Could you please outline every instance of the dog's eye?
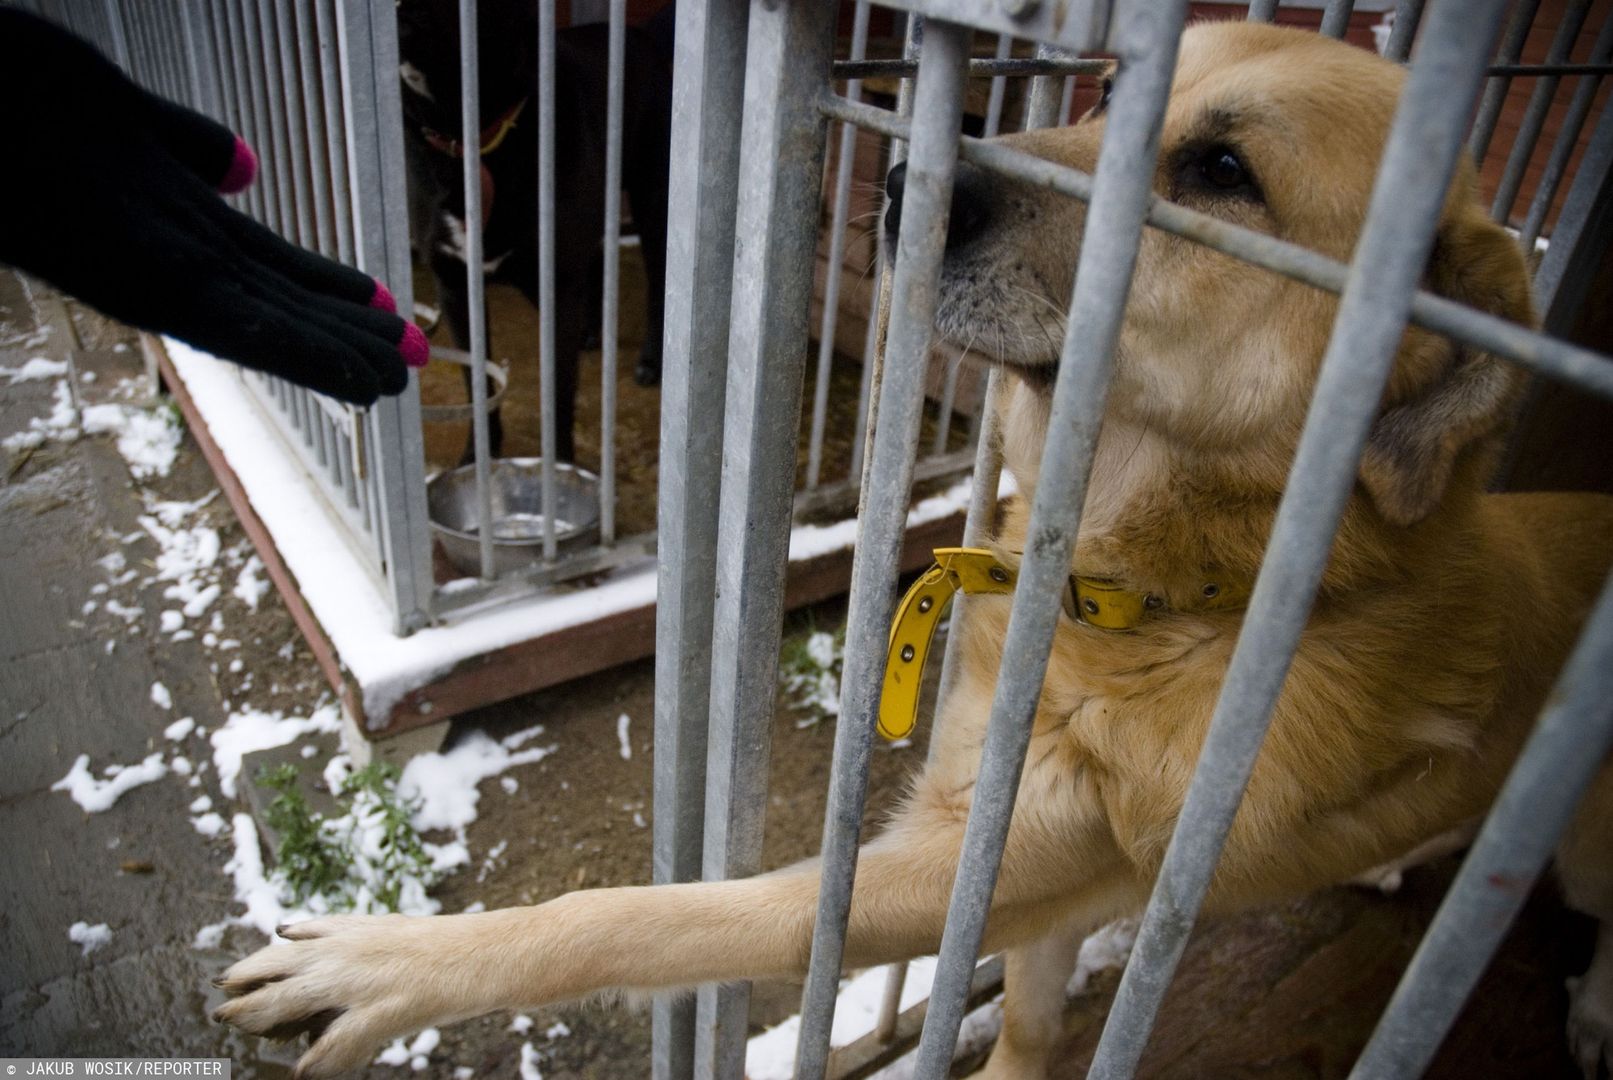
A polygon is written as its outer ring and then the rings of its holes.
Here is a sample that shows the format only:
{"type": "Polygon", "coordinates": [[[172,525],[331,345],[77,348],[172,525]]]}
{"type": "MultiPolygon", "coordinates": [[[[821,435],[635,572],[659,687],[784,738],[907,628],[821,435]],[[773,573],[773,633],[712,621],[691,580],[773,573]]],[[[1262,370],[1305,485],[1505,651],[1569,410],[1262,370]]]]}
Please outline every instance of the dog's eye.
{"type": "Polygon", "coordinates": [[[1105,109],[1109,103],[1112,95],[1113,87],[1113,81],[1112,77],[1105,77],[1102,83],[1100,97],[1095,108],[1096,111],[1101,111],[1105,109]]]}
{"type": "Polygon", "coordinates": [[[1263,201],[1263,194],[1252,171],[1238,152],[1226,144],[1218,142],[1187,149],[1177,159],[1175,190],[1178,197],[1196,193],[1205,196],[1263,201]]]}
{"type": "Polygon", "coordinates": [[[1231,151],[1223,147],[1216,147],[1206,152],[1197,163],[1199,173],[1207,184],[1214,187],[1229,190],[1249,185],[1251,178],[1242,161],[1231,151]]]}

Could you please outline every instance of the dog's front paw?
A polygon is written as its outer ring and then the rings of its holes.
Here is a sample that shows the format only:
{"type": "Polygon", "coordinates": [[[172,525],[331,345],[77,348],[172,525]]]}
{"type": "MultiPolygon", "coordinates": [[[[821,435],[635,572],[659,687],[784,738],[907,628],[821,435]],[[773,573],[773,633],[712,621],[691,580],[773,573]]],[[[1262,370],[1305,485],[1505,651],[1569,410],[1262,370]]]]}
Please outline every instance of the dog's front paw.
{"type": "Polygon", "coordinates": [[[1613,994],[1608,993],[1607,981],[1593,978],[1596,973],[1594,967],[1587,977],[1568,979],[1571,1003],[1567,1025],[1567,1032],[1570,1051],[1588,1080],[1605,1080],[1613,1076],[1613,994]]]}
{"type": "Polygon", "coordinates": [[[271,1039],[286,1040],[307,1033],[311,1044],[298,1063],[297,1077],[329,1077],[364,1065],[385,1041],[444,1021],[475,1014],[479,996],[435,967],[431,959],[440,936],[431,930],[446,919],[388,915],[321,918],[281,928],[280,935],[290,943],[271,945],[235,964],[214,982],[233,998],[214,1012],[214,1019],[271,1039]]]}

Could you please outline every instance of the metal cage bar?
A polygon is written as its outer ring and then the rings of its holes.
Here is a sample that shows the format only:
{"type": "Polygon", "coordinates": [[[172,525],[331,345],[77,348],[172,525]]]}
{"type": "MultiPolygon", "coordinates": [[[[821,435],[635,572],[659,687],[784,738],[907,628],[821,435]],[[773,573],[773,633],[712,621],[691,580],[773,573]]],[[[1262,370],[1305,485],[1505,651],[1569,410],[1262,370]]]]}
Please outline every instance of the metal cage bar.
{"type": "Polygon", "coordinates": [[[1401,97],[1305,426],[1267,550],[1199,760],[1094,1061],[1091,1076],[1128,1077],[1134,1071],[1220,855],[1315,596],[1337,524],[1353,486],[1361,450],[1410,312],[1410,294],[1421,277],[1461,146],[1460,132],[1482,81],[1484,58],[1504,13],[1504,0],[1485,0],[1460,10],[1452,4],[1437,6],[1401,97]]]}
{"type": "MultiPolygon", "coordinates": [[[[1511,77],[1503,75],[1488,82],[1469,137],[1469,154],[1475,161],[1482,162],[1486,156],[1493,134],[1510,89],[1511,77]]],[[[1519,0],[1506,29],[1504,40],[1495,55],[1497,65],[1512,65],[1518,62],[1541,0],[1519,0]]]]}
{"type": "MultiPolygon", "coordinates": [[[[495,577],[491,488],[491,457],[487,393],[487,336],[483,249],[483,223],[480,130],[479,43],[476,0],[460,0],[459,9],[462,157],[462,186],[465,210],[464,231],[472,411],[473,466],[475,477],[478,550],[482,577],[488,581],[495,577]]],[[[546,324],[552,320],[552,291],[544,301],[543,316],[546,324]]]]}
{"type": "Polygon", "coordinates": [[[606,160],[604,192],[603,272],[601,346],[600,534],[603,545],[613,545],[616,537],[616,455],[620,233],[624,85],[625,81],[626,0],[610,0],[608,42],[606,160]]]}
{"type": "MultiPolygon", "coordinates": [[[[1580,78],[1537,186],[1520,235],[1520,242],[1526,251],[1532,250],[1544,227],[1545,222],[1580,136],[1601,83],[1601,75],[1589,74],[1580,78]]],[[[1604,21],[1589,58],[1593,64],[1607,64],[1613,57],[1613,13],[1604,21]]]]}
{"type": "Polygon", "coordinates": [[[1060,591],[1074,546],[1124,308],[1148,202],[1162,123],[1187,5],[1185,1],[1127,6],[1112,33],[1110,48],[1122,57],[1094,180],[1093,203],[1082,242],[1029,531],[1039,539],[1025,553],[1011,611],[989,721],[915,1071],[920,1078],[944,1078],[950,1065],[1007,833],[1060,608],[1060,591]]]}
{"type": "MultiPolygon", "coordinates": [[[[723,425],[711,420],[712,404],[722,401],[726,382],[742,107],[747,67],[748,0],[686,0],[677,8],[672,141],[689,152],[672,155],[668,198],[669,222],[658,502],[658,593],[656,628],[653,881],[667,883],[696,879],[702,867],[705,780],[723,425]]],[[[682,1080],[693,1073],[695,1002],[662,996],[654,1002],[652,1070],[654,1080],[682,1080]]]]}
{"type": "MultiPolygon", "coordinates": [[[[539,149],[538,154],[540,367],[542,549],[544,561],[554,563],[558,553],[556,522],[558,503],[556,485],[557,421],[554,235],[555,231],[555,103],[556,21],[555,0],[540,0],[538,15],[538,80],[539,149]]],[[[480,127],[466,129],[467,140],[480,127]]]]}
{"type": "MultiPolygon", "coordinates": [[[[809,489],[817,487],[821,476],[823,447],[828,412],[830,380],[842,276],[852,171],[855,157],[857,130],[853,124],[842,124],[834,178],[828,256],[815,378],[805,486],[809,489]]],[[[869,0],[856,0],[849,56],[854,61],[862,58],[866,51],[870,7],[869,0]]],[[[861,101],[861,81],[850,79],[844,94],[850,100],[861,101]]]]}
{"type": "Polygon", "coordinates": [[[893,269],[892,294],[903,298],[891,308],[874,434],[854,554],[841,697],[822,846],[821,879],[796,1065],[797,1078],[816,1080],[824,1075],[852,893],[874,725],[884,673],[886,646],[922,412],[925,372],[938,297],[941,260],[945,245],[971,32],[951,23],[928,19],[913,103],[914,129],[908,155],[902,214],[893,269]]]}
{"type": "MultiPolygon", "coordinates": [[[[1535,84],[1516,138],[1509,154],[1491,210],[1491,217],[1503,222],[1508,220],[1546,118],[1546,114],[1555,96],[1560,79],[1556,74],[1539,77],[1535,84]]],[[[1571,0],[1551,44],[1546,60],[1546,64],[1561,64],[1567,60],[1589,10],[1590,0],[1571,0]]]]}
{"type": "MultiPolygon", "coordinates": [[[[788,545],[798,431],[827,123],[816,105],[828,87],[834,37],[833,10],[822,5],[757,2],[750,11],[735,233],[746,241],[735,245],[716,568],[703,867],[706,880],[753,873],[759,868],[788,545]]],[[[702,988],[698,995],[695,1056],[697,1077],[739,1077],[743,1068],[749,983],[702,988]]]]}

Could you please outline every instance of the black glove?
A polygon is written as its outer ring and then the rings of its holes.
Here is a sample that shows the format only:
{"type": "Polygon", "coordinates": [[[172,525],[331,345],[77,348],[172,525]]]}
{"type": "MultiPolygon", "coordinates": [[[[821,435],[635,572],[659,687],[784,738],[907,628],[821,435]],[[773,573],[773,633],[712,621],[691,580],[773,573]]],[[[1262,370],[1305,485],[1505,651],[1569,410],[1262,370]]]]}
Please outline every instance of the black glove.
{"type": "Polygon", "coordinates": [[[32,273],[125,323],[185,340],[198,348],[354,404],[365,405],[408,386],[407,366],[424,366],[429,349],[421,330],[395,315],[395,302],[385,286],[365,274],[296,247],[225,203],[218,193],[244,189],[256,173],[256,158],[243,140],[207,117],[147,93],[84,42],[52,24],[14,9],[0,8],[0,110],[9,111],[7,163],[0,170],[0,260],[32,273]]]}

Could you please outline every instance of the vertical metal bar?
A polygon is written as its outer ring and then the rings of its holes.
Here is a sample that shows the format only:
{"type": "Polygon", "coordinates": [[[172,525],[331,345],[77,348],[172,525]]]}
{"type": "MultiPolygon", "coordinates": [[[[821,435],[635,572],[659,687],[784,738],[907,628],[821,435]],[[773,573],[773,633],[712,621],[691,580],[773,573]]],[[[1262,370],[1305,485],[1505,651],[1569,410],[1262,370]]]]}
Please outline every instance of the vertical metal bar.
{"type": "MultiPolygon", "coordinates": [[[[883,258],[883,246],[876,231],[876,250],[881,253],[876,259],[877,283],[869,315],[870,323],[865,351],[863,381],[860,395],[856,429],[853,438],[853,450],[850,477],[860,483],[864,478],[870,431],[877,423],[883,356],[878,347],[880,309],[887,303],[891,286],[891,268],[883,258]]],[[[904,34],[904,58],[917,61],[922,50],[925,17],[916,13],[907,13],[904,34]]],[[[905,118],[912,117],[914,80],[904,77],[898,84],[896,115],[905,118]]],[[[894,138],[889,145],[888,168],[892,168],[906,160],[907,144],[894,138]]],[[[889,199],[881,197],[881,222],[889,199]]]]}
{"type": "Polygon", "coordinates": [[[1360,454],[1409,315],[1411,295],[1421,277],[1460,149],[1460,130],[1484,77],[1484,61],[1504,13],[1505,0],[1474,0],[1466,5],[1437,4],[1401,97],[1311,406],[1265,558],[1194,775],[1090,1074],[1102,1078],[1130,1076],[1140,1058],[1160,1002],[1183,949],[1240,801],[1319,584],[1335,529],[1354,485],[1360,454]]]}
{"type": "Polygon", "coordinates": [[[1121,322],[1151,188],[1160,132],[1187,1],[1126,6],[1113,33],[1115,51],[1122,57],[1098,163],[1055,386],[1050,423],[1029,529],[1039,540],[1025,554],[1011,612],[994,699],[915,1070],[918,1078],[944,1078],[950,1066],[1010,822],[1018,783],[1059,614],[1059,591],[1068,573],[1121,322]]]}
{"type": "Polygon", "coordinates": [[[1597,262],[1607,247],[1606,231],[1613,230],[1609,205],[1613,203],[1613,108],[1604,108],[1583,154],[1555,226],[1550,244],[1536,273],[1533,292],[1543,328],[1547,333],[1567,334],[1594,282],[1597,262]]]}
{"type": "Polygon", "coordinates": [[[1338,39],[1343,39],[1348,29],[1354,5],[1352,0],[1328,0],[1319,29],[1322,35],[1338,39]]]}
{"type": "Polygon", "coordinates": [[[623,106],[625,70],[626,0],[610,0],[608,43],[608,68],[603,288],[602,318],[601,457],[600,468],[601,484],[600,534],[603,545],[612,546],[615,541],[617,391],[621,181],[623,145],[623,106]]]}
{"type": "Polygon", "coordinates": [[[102,0],[101,13],[105,28],[105,39],[109,46],[106,50],[115,62],[127,73],[133,74],[130,43],[123,24],[121,11],[117,0],[102,0]]]}
{"type": "Polygon", "coordinates": [[[254,0],[240,0],[249,84],[260,126],[260,139],[255,143],[264,165],[256,186],[265,187],[265,201],[270,210],[269,219],[272,227],[283,236],[295,239],[295,229],[285,180],[290,167],[284,141],[284,129],[279,97],[271,92],[269,69],[267,65],[266,40],[273,34],[265,25],[269,15],[265,7],[254,0]]]}
{"type": "MultiPolygon", "coordinates": [[[[216,59],[224,122],[249,144],[256,139],[248,124],[243,60],[233,44],[229,0],[208,0],[209,28],[213,43],[213,52],[216,59]]],[[[236,198],[238,206],[261,221],[261,190],[255,182],[236,198]]]]}
{"type": "Polygon", "coordinates": [[[206,6],[199,4],[184,4],[178,8],[184,43],[190,88],[189,100],[193,107],[217,119],[222,119],[224,112],[217,76],[216,58],[212,53],[211,36],[207,25],[210,15],[206,6]]]}
{"type": "MultiPolygon", "coordinates": [[[[1486,156],[1498,120],[1511,86],[1511,76],[1491,77],[1486,84],[1483,97],[1475,118],[1469,140],[1469,155],[1477,162],[1482,162],[1486,156]]],[[[1508,24],[1504,39],[1494,59],[1498,65],[1517,64],[1541,0],[1520,0],[1508,24]]]]}
{"type": "MultiPolygon", "coordinates": [[[[703,870],[708,881],[759,870],[795,468],[827,124],[817,106],[828,86],[834,41],[834,7],[821,4],[780,4],[755,0],[750,17],[736,229],[732,314],[727,379],[714,616],[703,870]]],[[[749,983],[701,988],[697,1005],[696,1076],[737,1079],[743,1070],[749,983]]]]}
{"type": "Polygon", "coordinates": [[[320,63],[321,98],[324,110],[324,123],[336,240],[336,258],[351,264],[357,260],[350,187],[351,165],[347,156],[344,119],[346,109],[338,46],[339,40],[338,23],[334,8],[336,0],[315,0],[315,14],[320,63]]]}
{"type": "MultiPolygon", "coordinates": [[[[462,177],[465,212],[464,226],[472,395],[472,426],[478,541],[482,579],[495,578],[492,513],[489,419],[487,413],[486,353],[487,343],[483,251],[483,223],[480,150],[479,51],[477,0],[459,0],[459,18],[462,144],[464,148],[462,177]]],[[[552,299],[545,300],[544,319],[552,319],[552,299]]]]}
{"type": "MultiPolygon", "coordinates": [[[[264,107],[261,100],[261,83],[251,75],[250,58],[253,50],[249,47],[243,12],[243,0],[222,0],[226,8],[228,28],[231,40],[228,49],[235,70],[243,124],[241,133],[257,152],[265,166],[271,163],[272,143],[266,138],[267,120],[262,118],[264,107]]],[[[265,169],[246,191],[253,214],[263,223],[278,231],[277,208],[265,169]]]]}
{"type": "Polygon", "coordinates": [[[1404,63],[1408,59],[1422,15],[1425,0],[1399,0],[1396,7],[1393,26],[1383,54],[1386,58],[1396,62],[1404,63]]]}
{"type": "Polygon", "coordinates": [[[875,1032],[876,1038],[883,1043],[889,1043],[894,1039],[899,1015],[901,998],[909,965],[904,961],[889,965],[879,1011],[876,1019],[875,1032]]]}
{"type": "Polygon", "coordinates": [[[324,85],[321,75],[320,49],[312,4],[298,1],[292,4],[301,84],[304,96],[302,115],[303,125],[302,144],[310,179],[309,194],[313,215],[312,241],[320,253],[328,257],[337,257],[332,199],[329,176],[331,169],[324,127],[327,106],[324,100],[324,85]]]}
{"type": "MultiPolygon", "coordinates": [[[[700,875],[703,851],[704,797],[723,427],[718,418],[725,387],[749,5],[747,0],[683,0],[676,10],[672,145],[683,150],[671,157],[668,199],[667,287],[658,492],[658,590],[656,632],[653,874],[656,884],[692,880],[700,875]]],[[[652,1006],[653,1080],[684,1080],[693,1073],[695,1002],[660,996],[652,1006]]]]}
{"type": "MultiPolygon", "coordinates": [[[[990,138],[996,136],[1000,130],[1007,80],[1005,76],[994,76],[992,80],[983,127],[983,137],[990,138]]],[[[1014,40],[1012,36],[1005,34],[999,34],[995,56],[999,60],[1007,60],[1012,54],[1014,40]]]]}
{"type": "Polygon", "coordinates": [[[941,395],[937,403],[937,416],[936,427],[932,437],[930,452],[937,456],[944,454],[947,450],[956,398],[957,387],[962,365],[961,360],[953,360],[947,366],[941,395]]]}
{"type": "Polygon", "coordinates": [[[1349,1075],[1355,1079],[1422,1075],[1528,895],[1581,798],[1613,746],[1613,710],[1606,706],[1613,694],[1613,582],[1610,578],[1526,745],[1369,1042],[1349,1075]]]}
{"type": "MultiPolygon", "coordinates": [[[[396,298],[400,312],[412,312],[412,287],[402,140],[402,115],[394,0],[349,0],[341,6],[337,37],[343,78],[344,128],[353,176],[351,205],[361,268],[384,281],[396,298]]],[[[366,413],[354,415],[374,431],[374,452],[368,456],[364,491],[375,490],[376,537],[391,596],[396,633],[410,633],[429,621],[432,592],[430,537],[425,501],[424,462],[417,379],[401,394],[383,398],[366,413]]]]}
{"type": "MultiPolygon", "coordinates": [[[[842,276],[851,182],[858,132],[852,124],[842,124],[834,182],[830,236],[814,389],[813,408],[809,440],[806,488],[816,488],[820,481],[830,382],[842,276]]],[[[849,58],[860,61],[866,54],[870,6],[868,0],[856,0],[849,58]]],[[[852,101],[861,101],[861,80],[847,81],[845,96],[852,101]]]]}
{"type": "MultiPolygon", "coordinates": [[[[848,471],[848,479],[860,479],[871,402],[873,378],[879,345],[879,295],[886,270],[879,224],[877,220],[874,232],[875,261],[871,279],[872,285],[866,324],[858,402],[853,431],[851,462],[848,471]]],[[[895,144],[890,150],[894,154],[895,144]]]]}
{"type": "MultiPolygon", "coordinates": [[[[1517,136],[1510,151],[1491,210],[1491,217],[1504,223],[1508,220],[1560,80],[1555,74],[1537,78],[1517,136]]],[[[1546,64],[1559,64],[1567,62],[1575,41],[1589,11],[1590,0],[1571,0],[1564,13],[1547,55],[1546,64]]]]}
{"type": "Polygon", "coordinates": [[[1279,0],[1251,0],[1248,7],[1247,20],[1252,21],[1270,23],[1275,21],[1279,0]]]}
{"type": "Polygon", "coordinates": [[[276,16],[275,22],[277,54],[286,116],[283,125],[287,141],[292,200],[295,215],[297,243],[311,249],[318,243],[311,198],[312,182],[309,169],[309,157],[302,75],[298,68],[296,32],[292,9],[305,6],[295,0],[275,0],[276,16]]]}
{"type": "MultiPolygon", "coordinates": [[[[1549,158],[1539,181],[1520,236],[1520,241],[1526,252],[1532,250],[1542,231],[1551,206],[1578,141],[1601,82],[1601,75],[1587,75],[1580,78],[1549,158]]],[[[1591,64],[1607,64],[1613,53],[1613,13],[1603,24],[1588,60],[1591,64]]]]}
{"type": "Polygon", "coordinates": [[[281,233],[292,242],[301,244],[300,224],[293,194],[293,180],[296,170],[290,147],[288,109],[290,89],[284,84],[279,56],[279,38],[275,5],[264,0],[253,0],[257,11],[259,61],[273,144],[275,169],[266,171],[266,180],[272,182],[280,209],[281,233]]]}
{"type": "MultiPolygon", "coordinates": [[[[1037,76],[1032,79],[1030,92],[1026,107],[1024,122],[1025,129],[1054,127],[1062,122],[1059,113],[1063,90],[1063,80],[1057,76],[1037,76]]],[[[1066,58],[1071,54],[1066,50],[1041,43],[1036,50],[1036,57],[1046,59],[1066,58]]]]}
{"type": "Polygon", "coordinates": [[[870,464],[865,481],[851,581],[840,718],[837,725],[822,848],[821,879],[809,970],[803,997],[795,1076],[801,1080],[817,1080],[824,1075],[857,861],[858,842],[867,789],[870,746],[884,672],[885,647],[893,607],[924,396],[925,371],[932,334],[951,201],[971,31],[961,26],[929,19],[914,95],[913,125],[892,285],[893,297],[870,464]]]}
{"type": "Polygon", "coordinates": [[[539,259],[541,465],[544,559],[552,562],[557,556],[556,520],[557,504],[555,457],[557,450],[557,413],[554,299],[555,295],[554,234],[555,86],[555,0],[541,0],[539,7],[539,259]]]}

